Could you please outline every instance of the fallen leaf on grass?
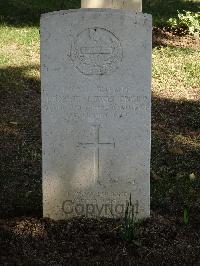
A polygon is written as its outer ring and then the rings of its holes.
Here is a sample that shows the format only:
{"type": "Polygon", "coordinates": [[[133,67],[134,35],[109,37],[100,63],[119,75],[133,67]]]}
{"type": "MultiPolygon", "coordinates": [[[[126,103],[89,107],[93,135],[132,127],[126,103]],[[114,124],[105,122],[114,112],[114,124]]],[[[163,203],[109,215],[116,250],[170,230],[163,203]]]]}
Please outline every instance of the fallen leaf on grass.
{"type": "Polygon", "coordinates": [[[195,180],[196,177],[194,173],[191,173],[189,176],[189,177],[191,181],[195,180]]]}
{"type": "Polygon", "coordinates": [[[168,150],[171,154],[178,155],[183,155],[184,153],[182,149],[178,147],[171,147],[173,148],[169,148],[168,150]]]}
{"type": "Polygon", "coordinates": [[[8,122],[13,125],[18,125],[18,123],[16,122],[8,122]]]}

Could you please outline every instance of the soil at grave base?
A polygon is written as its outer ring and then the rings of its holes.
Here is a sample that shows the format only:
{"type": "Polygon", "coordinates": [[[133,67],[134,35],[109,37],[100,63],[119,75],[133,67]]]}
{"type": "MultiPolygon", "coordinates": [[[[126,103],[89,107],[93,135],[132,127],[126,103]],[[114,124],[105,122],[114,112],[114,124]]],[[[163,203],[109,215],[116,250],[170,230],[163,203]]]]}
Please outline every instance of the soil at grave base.
{"type": "Polygon", "coordinates": [[[49,219],[29,218],[17,218],[8,220],[0,220],[0,243],[1,265],[200,265],[200,215],[195,214],[191,223],[187,226],[183,224],[182,218],[178,218],[153,214],[150,219],[145,220],[140,227],[138,240],[140,245],[129,243],[121,238],[120,233],[120,221],[104,219],[96,220],[82,218],[65,221],[53,221],[49,219]]]}
{"type": "Polygon", "coordinates": [[[169,28],[162,28],[154,27],[153,30],[153,45],[156,46],[169,46],[173,47],[190,48],[195,50],[199,50],[200,44],[200,38],[191,36],[187,34],[183,31],[179,30],[173,30],[169,28]]]}

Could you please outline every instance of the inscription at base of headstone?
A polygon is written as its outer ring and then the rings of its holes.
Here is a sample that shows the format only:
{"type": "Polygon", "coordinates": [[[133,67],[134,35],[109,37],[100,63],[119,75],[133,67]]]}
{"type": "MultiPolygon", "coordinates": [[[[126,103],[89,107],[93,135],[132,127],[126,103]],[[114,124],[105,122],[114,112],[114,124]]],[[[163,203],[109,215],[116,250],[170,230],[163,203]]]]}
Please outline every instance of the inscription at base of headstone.
{"type": "Polygon", "coordinates": [[[41,20],[41,72],[42,94],[42,126],[43,170],[43,216],[55,219],[65,219],[76,216],[99,217],[106,217],[115,218],[124,216],[127,202],[131,195],[134,211],[138,218],[143,218],[149,216],[150,210],[150,158],[151,104],[151,15],[122,10],[100,9],[82,9],[78,10],[64,11],[43,14],[41,20]]]}

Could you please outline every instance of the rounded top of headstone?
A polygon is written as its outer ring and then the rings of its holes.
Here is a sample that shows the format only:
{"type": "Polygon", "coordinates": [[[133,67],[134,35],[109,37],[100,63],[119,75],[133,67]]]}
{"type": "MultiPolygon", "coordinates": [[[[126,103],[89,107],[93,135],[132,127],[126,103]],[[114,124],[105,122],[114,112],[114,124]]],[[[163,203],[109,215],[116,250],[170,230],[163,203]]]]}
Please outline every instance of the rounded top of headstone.
{"type": "Polygon", "coordinates": [[[120,9],[102,8],[82,8],[78,9],[74,9],[55,11],[41,14],[41,20],[51,18],[49,17],[55,16],[59,16],[61,17],[80,13],[81,15],[85,14],[86,15],[90,13],[100,13],[98,14],[104,13],[108,15],[122,15],[130,17],[137,17],[137,20],[144,20],[151,25],[152,21],[152,15],[150,14],[138,12],[131,11],[131,10],[124,9],[120,9]]]}

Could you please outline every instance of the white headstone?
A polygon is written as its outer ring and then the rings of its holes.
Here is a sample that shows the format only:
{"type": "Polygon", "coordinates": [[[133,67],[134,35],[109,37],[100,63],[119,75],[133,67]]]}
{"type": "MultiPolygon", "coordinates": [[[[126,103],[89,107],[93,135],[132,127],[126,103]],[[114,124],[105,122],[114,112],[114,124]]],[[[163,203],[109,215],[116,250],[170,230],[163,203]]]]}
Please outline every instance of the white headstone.
{"type": "Polygon", "coordinates": [[[142,0],[125,0],[127,1],[121,0],[81,0],[81,7],[84,8],[109,8],[124,9],[128,9],[132,10],[136,12],[142,12],[142,0]]]}
{"type": "Polygon", "coordinates": [[[56,219],[64,219],[79,215],[84,215],[90,217],[102,216],[107,217],[120,217],[124,215],[126,204],[131,194],[137,218],[147,217],[150,212],[150,143],[151,99],[151,15],[122,10],[100,9],[81,9],[77,10],[55,12],[42,15],[41,22],[41,71],[42,93],[42,128],[43,150],[43,202],[44,216],[56,219]]]}

